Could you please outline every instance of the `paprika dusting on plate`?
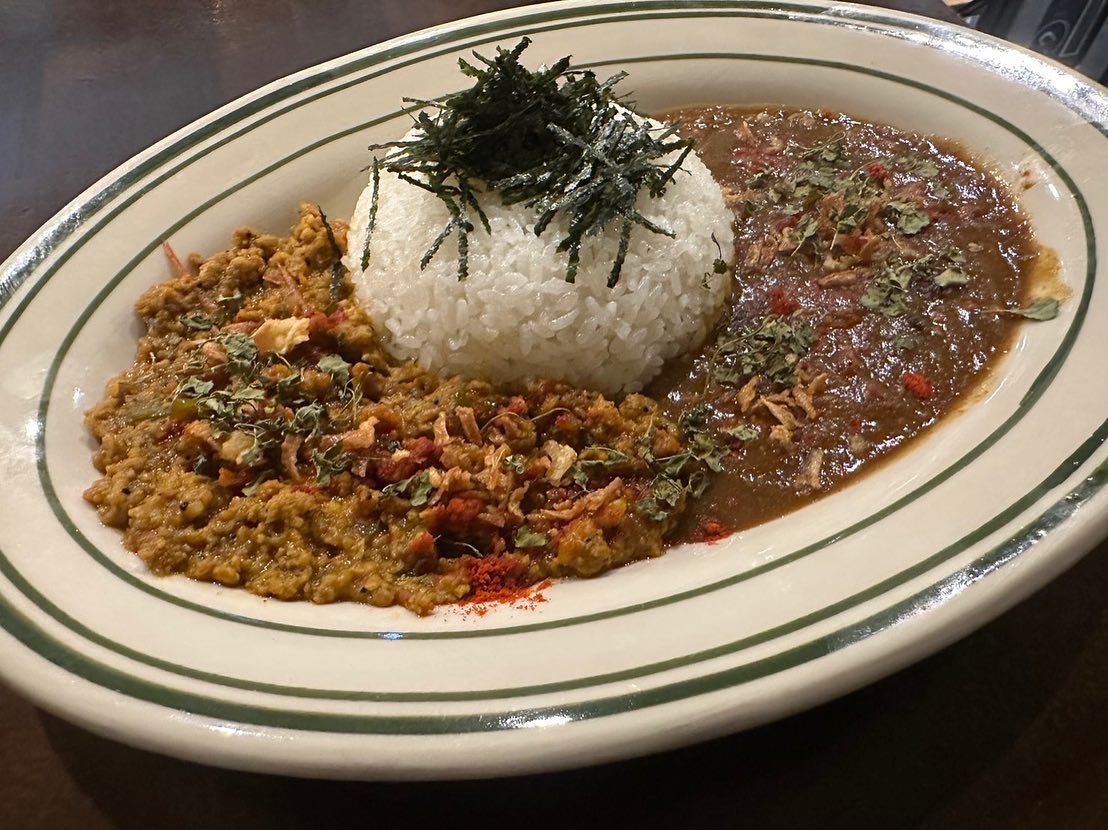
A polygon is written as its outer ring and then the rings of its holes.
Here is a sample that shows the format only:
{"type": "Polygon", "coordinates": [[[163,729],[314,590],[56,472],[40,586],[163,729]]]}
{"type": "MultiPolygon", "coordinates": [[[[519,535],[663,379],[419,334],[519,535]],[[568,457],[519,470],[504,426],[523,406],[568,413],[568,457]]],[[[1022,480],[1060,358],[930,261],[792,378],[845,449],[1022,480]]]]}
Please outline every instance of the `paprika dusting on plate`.
{"type": "Polygon", "coordinates": [[[482,558],[463,557],[463,569],[470,577],[470,592],[461,602],[468,612],[482,617],[495,605],[510,605],[527,609],[532,608],[538,603],[547,601],[540,591],[550,584],[548,580],[536,584],[528,578],[526,561],[508,556],[482,558]]]}

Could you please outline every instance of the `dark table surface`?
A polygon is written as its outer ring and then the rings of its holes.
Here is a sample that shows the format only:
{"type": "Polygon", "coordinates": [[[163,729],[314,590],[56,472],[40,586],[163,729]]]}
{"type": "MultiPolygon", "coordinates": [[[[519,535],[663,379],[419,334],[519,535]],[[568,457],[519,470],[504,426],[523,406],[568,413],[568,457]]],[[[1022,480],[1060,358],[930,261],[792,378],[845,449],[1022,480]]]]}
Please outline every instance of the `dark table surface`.
{"type": "MultiPolygon", "coordinates": [[[[488,782],[401,785],[316,782],[223,771],[152,755],[102,739],[45,714],[0,688],[0,828],[312,827],[354,819],[374,827],[483,827],[522,822],[531,827],[587,826],[817,828],[1108,828],[1108,544],[1102,544],[1069,572],[996,621],[939,654],[873,686],[800,716],[729,738],[645,759],[558,774],[488,782]]],[[[506,0],[8,0],[0,4],[0,260],[87,184],[163,135],[246,91],[296,69],[434,23],[520,3],[506,0]]],[[[955,20],[940,0],[885,0],[879,4],[955,20]]]]}

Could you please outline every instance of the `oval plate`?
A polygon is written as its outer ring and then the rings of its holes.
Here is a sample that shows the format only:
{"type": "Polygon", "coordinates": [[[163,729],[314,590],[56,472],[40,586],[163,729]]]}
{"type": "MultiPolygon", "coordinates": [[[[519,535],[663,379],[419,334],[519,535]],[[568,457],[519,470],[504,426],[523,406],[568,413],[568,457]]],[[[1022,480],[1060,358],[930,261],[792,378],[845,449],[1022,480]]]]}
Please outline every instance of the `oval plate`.
{"type": "Polygon", "coordinates": [[[15,253],[0,270],[0,372],[6,400],[0,415],[0,675],[32,701],[93,731],[149,749],[211,764],[292,774],[354,778],[470,777],[555,769],[659,750],[765,722],[846,692],[934,651],[1001,612],[1072,563],[1108,531],[1108,374],[1103,367],[1108,348],[1108,100],[1103,91],[1049,61],[968,31],[860,6],[788,3],[642,1],[558,4],[479,17],[408,36],[287,77],[212,113],[136,157],[85,192],[15,253]],[[131,362],[138,328],[130,307],[143,289],[166,276],[159,245],[168,238],[178,251],[219,251],[239,224],[280,232],[291,224],[299,201],[319,202],[331,215],[347,215],[365,181],[366,144],[395,138],[406,128],[399,95],[431,97],[458,87],[457,57],[514,43],[524,33],[535,39],[527,59],[550,61],[566,53],[604,75],[626,68],[639,105],[648,111],[697,102],[774,103],[824,107],[960,140],[1013,182],[1026,170],[1035,184],[1021,197],[1043,242],[1057,251],[1070,297],[1057,321],[1025,327],[986,395],[871,475],[801,511],[712,545],[689,545],[596,579],[555,584],[535,609],[497,608],[481,618],[448,608],[422,620],[398,609],[286,604],[180,578],[155,579],[81,499],[95,475],[81,413],[100,396],[106,379],[131,362]]]}

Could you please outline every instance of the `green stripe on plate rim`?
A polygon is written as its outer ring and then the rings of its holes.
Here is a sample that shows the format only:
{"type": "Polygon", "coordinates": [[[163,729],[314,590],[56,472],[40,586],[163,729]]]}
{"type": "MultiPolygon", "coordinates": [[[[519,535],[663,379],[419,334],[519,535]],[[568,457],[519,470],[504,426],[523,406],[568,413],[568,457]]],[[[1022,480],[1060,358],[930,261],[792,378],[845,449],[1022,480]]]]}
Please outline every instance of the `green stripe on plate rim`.
{"type": "MultiPolygon", "coordinates": [[[[986,576],[1018,558],[1098,493],[1108,481],[1108,461],[1102,461],[1083,482],[1004,542],[958,571],[908,598],[858,622],[772,656],[694,678],[647,689],[571,704],[544,706],[520,710],[451,715],[373,715],[294,710],[227,701],[172,688],[134,676],[97,661],[56,640],[0,595],[0,623],[8,633],[49,662],[100,687],[139,700],[205,717],[269,727],[325,733],[412,735],[435,735],[506,731],[557,718],[559,723],[588,720],[655,707],[745,684],[829,656],[939,606],[986,576]]],[[[1103,442],[1108,425],[1105,421],[1094,436],[1098,443],[1103,442]]],[[[1072,456],[1058,470],[1073,469],[1072,456]]]]}
{"type": "MultiPolygon", "coordinates": [[[[45,496],[63,528],[94,560],[132,587],[190,611],[246,625],[315,636],[361,639],[453,639],[501,636],[581,624],[644,611],[693,598],[752,579],[803,558],[883,520],[949,479],[995,444],[1026,415],[1049,386],[1083,326],[1094,283],[1096,267],[1096,244],[1092,221],[1084,197],[1070,175],[1053,156],[1019,128],[987,110],[950,93],[913,80],[877,70],[836,62],[791,57],[712,52],[640,57],[593,63],[591,67],[677,60],[738,60],[811,65],[869,75],[939,96],[997,124],[1021,140],[1056,172],[1073,196],[1081,214],[1086,240],[1087,267],[1085,283],[1070,329],[1013,414],[973,450],[921,486],[890,505],[832,535],[762,565],[726,579],[650,601],[569,618],[509,626],[442,631],[374,631],[318,628],[270,621],[210,608],[174,595],[148,583],[116,564],[81,532],[58,500],[45,459],[45,430],[39,430],[36,440],[39,473],[45,496]]],[[[45,423],[58,369],[84,324],[114,288],[165,240],[217,202],[320,146],[403,115],[395,112],[319,140],[279,160],[205,202],[171,226],[139,252],[95,297],[63,340],[47,374],[39,414],[40,423],[45,423]]],[[[316,96],[301,100],[300,105],[315,100],[316,96]]]]}

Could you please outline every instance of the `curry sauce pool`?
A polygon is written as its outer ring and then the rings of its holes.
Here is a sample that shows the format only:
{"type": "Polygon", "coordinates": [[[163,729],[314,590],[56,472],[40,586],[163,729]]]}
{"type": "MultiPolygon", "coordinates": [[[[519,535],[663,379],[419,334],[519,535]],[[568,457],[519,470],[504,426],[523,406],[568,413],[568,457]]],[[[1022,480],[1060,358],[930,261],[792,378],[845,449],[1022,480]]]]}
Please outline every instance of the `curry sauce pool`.
{"type": "Polygon", "coordinates": [[[851,479],[940,419],[1007,347],[1018,314],[1049,318],[1051,301],[1032,303],[1024,287],[1038,254],[1030,230],[1004,187],[950,144],[829,113],[781,109],[698,108],[679,115],[735,212],[737,270],[725,319],[701,350],[673,362],[644,394],[614,396],[541,379],[501,389],[481,380],[438,375],[387,355],[337,263],[346,252],[346,226],[305,205],[289,238],[239,231],[229,251],[177,265],[174,276],[140,297],[135,310],[147,328],[134,365],[112,381],[86,421],[100,445],[93,460],[102,475],[85,496],[156,574],[178,573],[282,599],[400,604],[420,614],[495,587],[523,587],[550,577],[589,576],[660,553],[673,541],[713,537],[787,512],[851,479]]]}
{"type": "Polygon", "coordinates": [[[954,143],[861,121],[839,113],[780,107],[705,107],[671,112],[724,189],[736,215],[737,265],[728,319],[705,350],[675,363],[648,390],[671,416],[693,405],[710,405],[710,423],[735,438],[719,474],[682,529],[678,538],[698,539],[700,516],[713,516],[730,529],[740,529],[779,516],[834,488],[934,424],[980,382],[1009,345],[1019,318],[1048,319],[1058,311],[1055,299],[1030,297],[1030,276],[1053,257],[1041,249],[1007,187],[954,143]]]}

